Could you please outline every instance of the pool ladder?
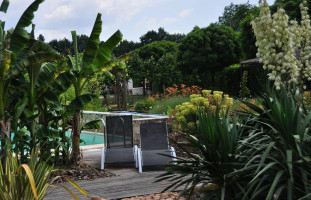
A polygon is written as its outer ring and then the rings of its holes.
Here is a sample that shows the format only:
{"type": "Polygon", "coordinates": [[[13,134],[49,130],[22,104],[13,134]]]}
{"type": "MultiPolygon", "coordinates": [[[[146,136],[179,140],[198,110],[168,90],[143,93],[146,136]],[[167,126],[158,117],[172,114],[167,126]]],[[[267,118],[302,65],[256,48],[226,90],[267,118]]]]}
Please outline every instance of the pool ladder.
{"type": "MultiPolygon", "coordinates": [[[[106,136],[107,137],[105,133],[106,124],[104,120],[104,119],[101,118],[100,120],[103,126],[103,130],[105,137],[105,141],[104,142],[106,147],[106,138],[107,140],[106,136]]],[[[97,134],[97,130],[99,129],[96,129],[94,134],[92,143],[94,146],[96,138],[97,134]]]]}

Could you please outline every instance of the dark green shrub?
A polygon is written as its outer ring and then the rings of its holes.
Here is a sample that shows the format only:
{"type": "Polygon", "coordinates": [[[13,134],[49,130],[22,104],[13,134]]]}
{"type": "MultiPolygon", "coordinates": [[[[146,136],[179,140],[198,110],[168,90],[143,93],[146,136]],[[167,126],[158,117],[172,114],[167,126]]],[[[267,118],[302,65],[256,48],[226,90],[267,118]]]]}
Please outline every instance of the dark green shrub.
{"type": "Polygon", "coordinates": [[[134,108],[135,111],[142,111],[144,112],[149,110],[152,109],[152,108],[155,104],[156,103],[155,99],[151,98],[146,98],[146,99],[139,101],[136,102],[134,108]]]}
{"type": "Polygon", "coordinates": [[[216,74],[215,81],[216,79],[215,84],[217,89],[223,91],[227,94],[235,96],[238,96],[239,94],[241,78],[241,71],[240,64],[235,64],[225,68],[221,71],[217,73],[216,74]]]}

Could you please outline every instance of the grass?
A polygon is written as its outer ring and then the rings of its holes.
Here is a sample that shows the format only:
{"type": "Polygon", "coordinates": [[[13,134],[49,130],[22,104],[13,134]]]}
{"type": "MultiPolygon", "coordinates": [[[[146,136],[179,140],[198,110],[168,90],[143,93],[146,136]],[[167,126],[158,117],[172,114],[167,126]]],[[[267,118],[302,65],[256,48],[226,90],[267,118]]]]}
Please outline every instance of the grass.
{"type": "Polygon", "coordinates": [[[191,98],[183,96],[177,97],[179,96],[175,96],[173,97],[166,98],[164,99],[156,102],[156,103],[153,107],[149,112],[149,113],[160,114],[167,114],[167,113],[170,109],[174,109],[176,106],[181,104],[185,102],[189,102],[191,98]]]}

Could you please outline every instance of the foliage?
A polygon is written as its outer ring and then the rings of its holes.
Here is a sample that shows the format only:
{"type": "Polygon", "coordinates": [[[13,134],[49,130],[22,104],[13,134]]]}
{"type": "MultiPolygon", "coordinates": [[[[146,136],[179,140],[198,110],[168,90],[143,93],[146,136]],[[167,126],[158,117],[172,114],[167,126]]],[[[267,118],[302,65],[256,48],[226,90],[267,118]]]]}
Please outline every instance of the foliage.
{"type": "Polygon", "coordinates": [[[248,76],[248,72],[246,71],[243,72],[242,80],[240,86],[240,97],[243,98],[248,97],[250,95],[250,91],[247,87],[248,76]]]}
{"type": "Polygon", "coordinates": [[[249,11],[250,10],[254,8],[255,7],[248,2],[247,3],[241,4],[235,4],[231,3],[230,5],[225,7],[224,10],[223,14],[220,18],[219,16],[219,23],[224,25],[229,26],[234,30],[240,30],[240,25],[241,21],[245,18],[249,11]]]}
{"type": "Polygon", "coordinates": [[[165,28],[160,27],[157,31],[151,30],[153,31],[149,31],[145,34],[140,37],[140,41],[142,46],[158,41],[162,41],[165,40],[179,43],[184,36],[183,34],[170,34],[163,29],[165,28]]]}
{"type": "MultiPolygon", "coordinates": [[[[60,53],[66,55],[71,55],[74,53],[73,44],[72,42],[65,38],[58,40],[55,39],[48,42],[48,44],[60,53]]],[[[79,52],[83,52],[86,47],[89,37],[85,35],[81,34],[82,35],[77,35],[77,47],[79,52]]]]}
{"type": "Polygon", "coordinates": [[[205,199],[242,199],[240,188],[245,186],[245,182],[242,178],[243,174],[239,173],[235,176],[229,176],[227,175],[243,167],[242,162],[244,156],[240,153],[240,149],[244,147],[239,142],[242,135],[242,129],[237,124],[236,119],[232,122],[228,114],[219,114],[217,109],[215,113],[210,111],[203,112],[203,108],[198,114],[199,129],[196,135],[192,135],[188,133],[183,133],[184,142],[176,143],[179,148],[184,152],[187,157],[180,157],[175,161],[176,165],[171,165],[167,167],[167,172],[158,177],[158,181],[165,179],[171,180],[172,184],[168,187],[166,189],[174,190],[182,186],[184,186],[183,194],[191,195],[198,192],[195,187],[202,191],[203,190],[205,194],[205,199]]]}
{"type": "Polygon", "coordinates": [[[206,113],[198,112],[198,131],[197,135],[184,134],[185,142],[177,144],[188,157],[179,157],[175,165],[168,166],[167,171],[160,180],[167,179],[173,181],[172,185],[166,189],[185,186],[185,191],[193,191],[194,187],[202,184],[200,188],[207,199],[248,199],[252,200],[263,199],[286,199],[290,200],[297,199],[309,199],[311,192],[311,158],[311,139],[311,114],[304,106],[300,95],[293,90],[289,92],[283,85],[280,90],[267,90],[259,101],[260,106],[246,101],[242,102],[249,110],[239,111],[238,116],[232,118],[227,115],[220,115],[218,111],[206,113]]]}
{"type": "Polygon", "coordinates": [[[136,82],[143,82],[146,78],[152,85],[152,89],[153,93],[160,93],[164,92],[166,87],[180,81],[181,77],[180,71],[176,67],[176,59],[177,43],[168,41],[157,41],[142,47],[136,52],[131,55],[128,62],[129,70],[129,76],[136,82]]]}
{"type": "Polygon", "coordinates": [[[176,112],[172,111],[170,112],[174,114],[175,119],[176,117],[176,122],[179,130],[189,133],[196,133],[198,123],[196,114],[199,109],[205,109],[214,112],[218,109],[220,113],[225,113],[230,110],[233,105],[233,99],[227,95],[223,95],[223,92],[220,91],[202,90],[202,95],[196,94],[190,95],[190,102],[186,102],[180,105],[176,106],[176,112]]]}
{"type": "Polygon", "coordinates": [[[153,97],[149,97],[143,100],[137,101],[134,106],[134,110],[137,111],[147,111],[153,108],[153,107],[156,103],[156,101],[153,97]]]}
{"type": "Polygon", "coordinates": [[[280,91],[271,91],[264,95],[260,103],[262,107],[248,103],[245,104],[255,111],[251,123],[256,123],[255,129],[257,137],[249,144],[260,148],[253,148],[254,156],[246,166],[254,170],[246,195],[250,194],[254,198],[262,198],[262,194],[268,199],[293,199],[306,198],[310,197],[311,185],[309,181],[311,177],[311,164],[310,155],[311,157],[310,141],[311,131],[310,133],[311,117],[310,112],[306,110],[299,100],[299,95],[292,93],[288,93],[283,86],[280,91]]]}
{"type": "Polygon", "coordinates": [[[297,21],[289,21],[289,18],[286,14],[284,9],[279,9],[271,18],[271,12],[265,0],[264,2],[260,4],[260,14],[252,23],[252,24],[256,37],[258,49],[257,57],[260,57],[260,61],[264,64],[264,69],[266,69],[270,72],[268,75],[269,79],[274,81],[274,84],[277,89],[280,89],[281,84],[285,84],[289,86],[293,84],[298,85],[304,85],[306,80],[310,80],[311,67],[309,63],[311,46],[310,39],[311,29],[309,16],[307,11],[306,2],[300,5],[302,18],[302,19],[299,25],[297,21]]]}
{"type": "Polygon", "coordinates": [[[120,31],[115,32],[107,41],[101,44],[99,38],[102,28],[101,14],[98,14],[89,39],[85,49],[83,52],[83,56],[79,56],[77,45],[77,39],[76,32],[72,30],[74,57],[69,56],[68,63],[69,69],[72,74],[74,74],[73,80],[72,80],[75,92],[75,98],[69,105],[69,109],[73,111],[72,142],[72,162],[80,161],[80,134],[81,130],[80,117],[80,111],[84,105],[90,102],[94,99],[95,95],[89,94],[82,94],[83,90],[89,79],[91,78],[98,72],[107,70],[108,66],[105,66],[110,62],[111,54],[116,45],[121,41],[122,35],[120,31]]]}
{"type": "MultiPolygon", "coordinates": [[[[301,15],[300,11],[299,6],[303,1],[304,0],[276,0],[272,6],[271,5],[271,9],[272,13],[276,12],[278,8],[284,8],[284,9],[291,20],[296,20],[300,21],[302,16],[301,15]]],[[[310,8],[311,2],[310,0],[307,0],[307,7],[310,8]]],[[[309,10],[308,12],[309,16],[311,14],[309,10]]]]}
{"type": "Polygon", "coordinates": [[[12,154],[9,154],[6,159],[6,164],[3,168],[0,164],[0,177],[1,175],[0,184],[0,195],[1,199],[12,200],[34,200],[32,199],[41,200],[46,196],[47,189],[49,185],[49,178],[52,172],[52,167],[48,166],[45,162],[38,162],[38,155],[33,153],[30,157],[28,164],[19,165],[15,157],[12,156],[12,154]]]}
{"type": "Polygon", "coordinates": [[[217,71],[221,71],[225,67],[238,62],[240,58],[239,57],[240,52],[237,33],[232,30],[231,28],[224,25],[212,24],[206,28],[199,28],[197,27],[186,36],[182,41],[179,46],[177,56],[177,60],[178,66],[187,81],[187,83],[196,84],[200,86],[208,87],[209,85],[205,82],[207,74],[211,72],[212,82],[212,86],[215,86],[214,76],[217,71]]]}
{"type": "Polygon", "coordinates": [[[155,105],[152,108],[149,112],[150,113],[161,114],[165,114],[165,115],[169,114],[172,110],[173,109],[178,105],[180,105],[186,102],[189,102],[190,100],[191,99],[187,96],[172,96],[156,101],[155,105]]]}
{"type": "Polygon", "coordinates": [[[241,68],[240,64],[235,64],[227,67],[220,71],[215,74],[215,87],[218,89],[220,89],[226,93],[229,93],[227,94],[238,96],[240,88],[239,85],[240,80],[241,82],[241,68]]]}
{"type": "Polygon", "coordinates": [[[140,43],[126,40],[124,40],[120,42],[116,47],[113,52],[113,55],[117,57],[121,56],[125,54],[135,50],[141,47],[141,44],[140,43]]]}
{"type": "Polygon", "coordinates": [[[249,10],[247,15],[241,22],[241,31],[239,37],[240,38],[241,52],[244,60],[255,58],[256,57],[257,49],[256,44],[255,46],[256,40],[256,38],[251,25],[251,21],[253,21],[255,17],[257,17],[259,14],[259,7],[258,9],[257,7],[250,10],[249,10]]]}

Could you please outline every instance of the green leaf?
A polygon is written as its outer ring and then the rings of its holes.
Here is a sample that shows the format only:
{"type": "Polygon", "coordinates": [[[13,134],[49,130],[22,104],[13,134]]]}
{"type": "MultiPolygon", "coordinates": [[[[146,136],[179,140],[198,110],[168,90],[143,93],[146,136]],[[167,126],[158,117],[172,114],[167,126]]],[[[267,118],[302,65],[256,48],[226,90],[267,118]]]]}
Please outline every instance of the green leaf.
{"type": "Polygon", "coordinates": [[[14,52],[17,55],[21,54],[20,53],[26,46],[29,41],[30,38],[28,32],[24,29],[27,27],[31,24],[34,17],[34,12],[38,10],[39,6],[43,1],[44,0],[36,0],[25,10],[18,22],[11,37],[10,48],[10,50],[14,52]]]}
{"type": "Polygon", "coordinates": [[[100,120],[95,120],[91,121],[87,123],[86,123],[82,126],[81,130],[90,129],[100,129],[100,125],[98,124],[102,121],[100,120]]]}
{"type": "Polygon", "coordinates": [[[57,95],[59,95],[67,90],[70,86],[74,77],[74,76],[70,71],[66,71],[66,72],[60,74],[56,79],[51,86],[53,92],[57,95]]]}
{"type": "Polygon", "coordinates": [[[12,68],[9,71],[7,75],[8,78],[11,78],[17,75],[21,72],[23,71],[30,66],[31,66],[44,63],[45,62],[52,62],[58,60],[62,60],[63,58],[61,55],[53,53],[36,53],[38,54],[33,54],[27,57],[27,58],[20,61],[12,68]]]}
{"type": "Polygon", "coordinates": [[[92,63],[95,58],[99,47],[100,39],[100,37],[99,39],[102,30],[102,26],[101,15],[102,14],[98,13],[93,29],[87,43],[87,45],[84,51],[83,55],[82,64],[83,64],[82,68],[87,68],[88,66],[88,65],[92,64],[92,63]]]}
{"type": "Polygon", "coordinates": [[[83,107],[84,106],[90,102],[96,97],[98,96],[91,94],[85,94],[83,95],[82,95],[74,99],[68,106],[68,110],[74,111],[81,110],[83,107]]]}
{"type": "Polygon", "coordinates": [[[0,11],[6,13],[10,2],[8,1],[10,0],[3,0],[0,7],[0,11]]]}
{"type": "Polygon", "coordinates": [[[105,42],[102,44],[98,50],[97,54],[92,64],[86,68],[83,69],[83,72],[87,75],[93,74],[94,73],[106,67],[105,64],[109,62],[111,57],[111,54],[114,49],[118,43],[122,40],[122,35],[120,31],[117,31],[105,42]]]}
{"type": "Polygon", "coordinates": [[[272,184],[269,191],[267,196],[266,198],[267,200],[271,200],[274,194],[274,192],[276,189],[278,183],[280,179],[284,172],[283,170],[279,171],[278,171],[272,184]]]}

